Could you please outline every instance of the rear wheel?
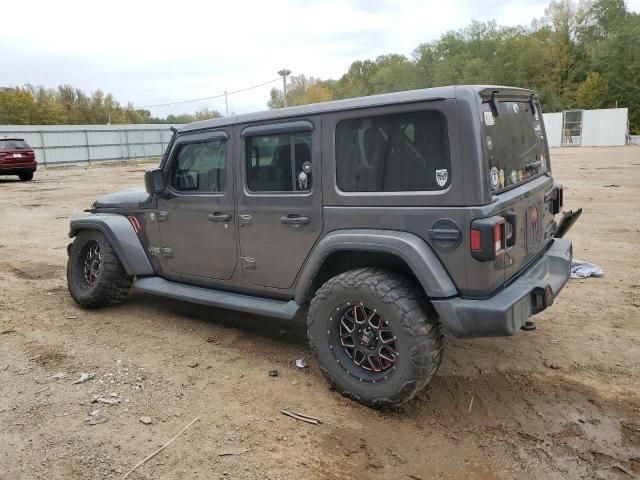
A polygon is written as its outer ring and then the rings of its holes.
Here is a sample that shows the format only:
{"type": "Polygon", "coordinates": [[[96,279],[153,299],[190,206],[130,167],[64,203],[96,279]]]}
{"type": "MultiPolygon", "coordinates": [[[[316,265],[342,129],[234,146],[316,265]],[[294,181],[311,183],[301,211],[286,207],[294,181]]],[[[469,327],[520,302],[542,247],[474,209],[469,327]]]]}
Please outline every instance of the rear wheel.
{"type": "Polygon", "coordinates": [[[441,363],[443,346],[437,316],[421,290],[406,277],[383,269],[367,268],[346,272],[331,279],[320,288],[311,303],[308,318],[308,331],[310,342],[322,371],[331,384],[344,395],[372,407],[396,407],[408,401],[429,382],[441,363]]]}
{"type": "Polygon", "coordinates": [[[128,276],[125,270],[107,239],[101,232],[94,230],[84,230],[77,235],[70,249],[67,270],[67,281],[70,294],[79,305],[91,308],[113,305],[123,302],[132,284],[132,278],[128,276]]]}
{"type": "Polygon", "coordinates": [[[29,181],[33,179],[34,173],[32,172],[25,172],[19,174],[19,177],[21,181],[29,181]]]}

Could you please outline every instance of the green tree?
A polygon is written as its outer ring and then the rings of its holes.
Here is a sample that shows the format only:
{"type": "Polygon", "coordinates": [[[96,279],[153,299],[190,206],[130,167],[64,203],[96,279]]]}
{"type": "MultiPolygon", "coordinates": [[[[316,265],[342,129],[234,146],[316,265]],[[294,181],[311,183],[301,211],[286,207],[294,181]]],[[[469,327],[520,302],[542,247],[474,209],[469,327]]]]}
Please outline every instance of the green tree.
{"type": "MultiPolygon", "coordinates": [[[[532,20],[530,26],[502,27],[493,22],[474,22],[460,30],[446,32],[437,40],[418,45],[410,59],[398,54],[387,54],[377,58],[354,61],[339,79],[322,81],[332,98],[339,99],[417,88],[456,84],[491,84],[519,86],[536,90],[545,111],[558,111],[569,108],[614,105],[628,107],[631,131],[640,133],[640,15],[629,12],[623,0],[553,0],[547,6],[544,18],[532,20]]],[[[274,88],[270,93],[269,105],[273,108],[283,104],[282,91],[274,88]]],[[[291,104],[316,100],[302,95],[289,97],[291,104]]]]}
{"type": "Polygon", "coordinates": [[[591,72],[583,82],[578,86],[576,94],[576,105],[578,108],[589,109],[596,109],[604,107],[608,100],[608,88],[606,82],[598,72],[591,72]]]}
{"type": "Polygon", "coordinates": [[[24,87],[0,88],[0,124],[44,125],[67,124],[98,124],[173,123],[189,123],[194,121],[220,117],[220,113],[214,110],[203,109],[193,114],[170,115],[166,118],[153,117],[150,111],[145,109],[135,109],[131,103],[121,107],[112,94],[97,90],[88,94],[70,85],[61,85],[54,89],[47,89],[41,86],[24,85],[24,87]]]}
{"type": "MultiPolygon", "coordinates": [[[[313,77],[307,77],[303,74],[289,77],[287,84],[287,102],[288,106],[293,106],[327,101],[332,99],[332,92],[323,82],[313,77]]],[[[284,108],[284,94],[282,90],[277,88],[271,88],[270,95],[267,105],[270,109],[284,108]]]]}
{"type": "Polygon", "coordinates": [[[7,124],[26,125],[31,124],[33,120],[37,117],[37,105],[33,97],[27,88],[18,88],[14,89],[4,89],[0,90],[0,124],[7,124]]]}

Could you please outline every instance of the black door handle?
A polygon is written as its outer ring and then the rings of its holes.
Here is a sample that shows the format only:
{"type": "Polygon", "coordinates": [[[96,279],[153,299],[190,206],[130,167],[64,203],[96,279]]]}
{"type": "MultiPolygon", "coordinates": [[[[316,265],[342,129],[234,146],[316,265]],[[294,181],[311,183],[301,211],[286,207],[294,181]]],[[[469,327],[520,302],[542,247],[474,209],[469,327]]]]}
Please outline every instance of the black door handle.
{"type": "Polygon", "coordinates": [[[216,222],[227,222],[231,219],[231,215],[229,214],[224,213],[220,212],[214,212],[216,213],[211,213],[207,215],[208,220],[216,222]]]}
{"type": "Polygon", "coordinates": [[[310,218],[305,216],[301,216],[294,214],[289,214],[291,215],[281,217],[280,219],[281,223],[291,225],[305,225],[310,222],[310,218]]]}

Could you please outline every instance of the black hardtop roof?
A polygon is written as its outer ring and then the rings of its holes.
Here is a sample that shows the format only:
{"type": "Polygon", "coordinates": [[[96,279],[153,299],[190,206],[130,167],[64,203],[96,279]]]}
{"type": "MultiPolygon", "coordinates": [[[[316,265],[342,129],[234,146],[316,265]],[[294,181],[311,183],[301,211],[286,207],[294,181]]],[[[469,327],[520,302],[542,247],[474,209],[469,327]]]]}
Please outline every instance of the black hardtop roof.
{"type": "Polygon", "coordinates": [[[464,90],[478,94],[485,94],[496,91],[513,95],[534,94],[532,90],[506,86],[476,85],[461,85],[457,86],[447,86],[390,93],[304,105],[225,117],[195,122],[184,126],[178,129],[178,133],[182,133],[224,127],[228,126],[273,120],[275,121],[309,115],[387,105],[449,99],[457,98],[459,90],[464,90]]]}

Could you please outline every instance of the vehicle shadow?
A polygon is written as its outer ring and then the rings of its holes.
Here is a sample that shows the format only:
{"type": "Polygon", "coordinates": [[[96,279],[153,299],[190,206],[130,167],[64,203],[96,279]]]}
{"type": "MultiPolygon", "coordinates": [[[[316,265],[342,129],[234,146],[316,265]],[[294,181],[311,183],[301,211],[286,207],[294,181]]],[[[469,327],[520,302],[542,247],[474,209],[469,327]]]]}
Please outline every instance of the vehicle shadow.
{"type": "Polygon", "coordinates": [[[156,297],[136,292],[132,292],[126,304],[144,306],[148,308],[150,306],[163,312],[204,324],[214,324],[222,327],[241,331],[261,337],[307,347],[306,325],[303,316],[295,320],[287,321],[276,318],[195,304],[178,300],[156,297]]]}
{"type": "MultiPolygon", "coordinates": [[[[446,337],[445,360],[429,385],[407,404],[399,409],[375,412],[327,390],[327,397],[334,397],[328,405],[338,404],[349,410],[352,420],[360,425],[363,434],[377,431],[381,424],[421,433],[431,439],[442,436],[444,442],[462,448],[477,444],[490,456],[506,455],[517,464],[535,471],[547,478],[577,478],[596,474],[616,463],[623,471],[636,472],[640,465],[634,456],[640,439],[635,432],[640,430],[635,411],[640,408],[640,401],[629,399],[606,400],[591,387],[580,384],[559,373],[544,376],[533,367],[528,369],[522,366],[537,364],[535,349],[519,350],[524,362],[517,365],[508,362],[511,348],[498,348],[505,339],[462,340],[446,337]],[[487,363],[493,363],[495,368],[487,368],[487,363]]],[[[224,327],[216,339],[225,346],[261,352],[262,356],[276,362],[291,363],[291,356],[300,352],[310,356],[306,339],[306,327],[303,321],[289,322],[267,317],[197,305],[170,299],[156,298],[134,292],[127,303],[131,307],[157,310],[159,316],[168,315],[167,320],[201,332],[212,326],[224,327]]],[[[312,371],[319,373],[310,360],[312,371]]],[[[350,437],[347,430],[339,434],[350,437]]]]}

